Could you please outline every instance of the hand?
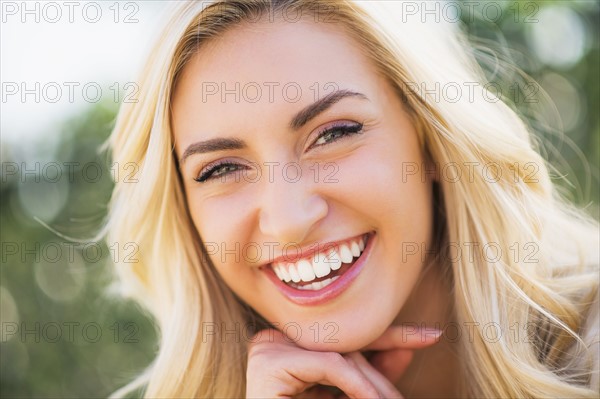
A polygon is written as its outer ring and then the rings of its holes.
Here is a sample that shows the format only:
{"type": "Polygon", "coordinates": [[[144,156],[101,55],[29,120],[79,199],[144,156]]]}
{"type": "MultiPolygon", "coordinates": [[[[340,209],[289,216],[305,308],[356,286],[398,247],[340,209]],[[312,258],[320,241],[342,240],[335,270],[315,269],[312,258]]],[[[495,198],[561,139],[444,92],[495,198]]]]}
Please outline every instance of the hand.
{"type": "Polygon", "coordinates": [[[248,359],[246,398],[292,398],[317,384],[334,386],[338,387],[347,395],[352,398],[379,398],[380,394],[374,384],[361,370],[356,361],[357,356],[344,356],[335,352],[326,352],[308,351],[288,341],[279,330],[270,329],[261,331],[255,336],[256,342],[249,344],[248,359]]]}
{"type": "Polygon", "coordinates": [[[377,339],[365,347],[360,351],[375,351],[372,356],[368,358],[369,362],[390,381],[395,384],[399,381],[412,360],[414,354],[414,350],[425,348],[439,342],[442,331],[435,329],[419,329],[415,327],[405,326],[391,326],[377,339]]]}
{"type": "Polygon", "coordinates": [[[335,386],[350,398],[403,398],[390,381],[396,381],[402,374],[412,359],[412,349],[419,349],[435,343],[439,335],[414,333],[414,327],[411,335],[406,333],[406,327],[394,326],[389,328],[375,341],[363,349],[381,351],[374,354],[371,363],[358,351],[342,355],[335,352],[318,352],[305,350],[290,342],[278,330],[263,330],[254,342],[249,346],[246,398],[270,397],[285,398],[336,398],[335,392],[323,386],[335,386]]]}

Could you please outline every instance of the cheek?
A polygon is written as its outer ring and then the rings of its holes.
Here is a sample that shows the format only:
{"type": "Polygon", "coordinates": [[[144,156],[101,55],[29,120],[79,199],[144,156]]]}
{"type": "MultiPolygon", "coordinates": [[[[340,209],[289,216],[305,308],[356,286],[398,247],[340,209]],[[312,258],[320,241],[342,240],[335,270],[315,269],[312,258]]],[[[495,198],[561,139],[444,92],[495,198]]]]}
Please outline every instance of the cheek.
{"type": "Polygon", "coordinates": [[[415,167],[422,171],[422,160],[416,143],[391,136],[391,139],[372,140],[355,151],[352,155],[338,161],[337,183],[328,188],[328,196],[337,203],[352,210],[351,214],[371,226],[377,226],[380,245],[387,264],[394,265],[379,271],[396,280],[398,273],[417,273],[430,245],[433,217],[431,184],[422,173],[412,173],[415,167]]]}
{"type": "Polygon", "coordinates": [[[329,184],[321,184],[327,196],[343,204],[349,205],[357,211],[376,220],[371,220],[377,224],[382,224],[382,218],[390,218],[390,222],[396,219],[412,219],[427,221],[430,210],[430,183],[426,181],[420,173],[409,174],[415,168],[422,169],[421,158],[415,143],[402,143],[400,138],[396,138],[389,134],[386,140],[383,134],[378,134],[348,156],[335,162],[336,167],[335,174],[331,174],[336,182],[329,184]]]}
{"type": "Polygon", "coordinates": [[[248,199],[247,190],[229,195],[211,196],[204,194],[213,188],[209,187],[205,192],[198,192],[188,195],[188,202],[192,219],[197,230],[205,242],[218,243],[231,243],[232,247],[235,247],[235,242],[239,243],[244,235],[248,233],[247,222],[250,211],[250,202],[248,199]]]}
{"type": "Polygon", "coordinates": [[[249,212],[247,208],[249,201],[242,195],[232,195],[209,198],[194,198],[193,194],[188,197],[192,220],[206,248],[208,255],[217,270],[228,285],[234,286],[240,282],[239,276],[249,273],[249,267],[242,267],[248,259],[256,259],[256,247],[246,241],[249,236],[249,212]]]}

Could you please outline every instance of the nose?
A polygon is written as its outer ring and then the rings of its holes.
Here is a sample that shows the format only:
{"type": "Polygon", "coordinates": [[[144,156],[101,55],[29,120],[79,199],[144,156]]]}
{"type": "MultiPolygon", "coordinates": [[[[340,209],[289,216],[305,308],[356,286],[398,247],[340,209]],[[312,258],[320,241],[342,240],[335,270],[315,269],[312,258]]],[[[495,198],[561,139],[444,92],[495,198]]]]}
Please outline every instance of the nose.
{"type": "Polygon", "coordinates": [[[290,181],[280,176],[271,181],[267,182],[263,193],[259,216],[259,226],[261,233],[282,243],[303,243],[315,226],[327,215],[328,207],[326,200],[311,188],[310,184],[302,180],[296,181],[290,181]]]}

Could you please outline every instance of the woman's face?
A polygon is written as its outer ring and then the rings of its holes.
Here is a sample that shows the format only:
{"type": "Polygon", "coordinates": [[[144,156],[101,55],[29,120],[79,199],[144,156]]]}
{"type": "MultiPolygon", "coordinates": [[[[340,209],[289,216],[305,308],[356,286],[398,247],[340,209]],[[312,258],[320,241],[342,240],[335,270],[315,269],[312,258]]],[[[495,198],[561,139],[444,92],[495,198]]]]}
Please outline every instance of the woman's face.
{"type": "Polygon", "coordinates": [[[390,325],[402,307],[417,280],[429,242],[432,222],[431,182],[422,173],[422,158],[416,132],[395,92],[347,35],[331,25],[312,21],[293,22],[256,22],[232,29],[218,39],[205,44],[184,69],[173,97],[173,132],[190,213],[194,223],[220,276],[233,292],[302,347],[311,350],[352,351],[370,343],[390,325]],[[368,236],[365,249],[358,241],[368,236]]]}

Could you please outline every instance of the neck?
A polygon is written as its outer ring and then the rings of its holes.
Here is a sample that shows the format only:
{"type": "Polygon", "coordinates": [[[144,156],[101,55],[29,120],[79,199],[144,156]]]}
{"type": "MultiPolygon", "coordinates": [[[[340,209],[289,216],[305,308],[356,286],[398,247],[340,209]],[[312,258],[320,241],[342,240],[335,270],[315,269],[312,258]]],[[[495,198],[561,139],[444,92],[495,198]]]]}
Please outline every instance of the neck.
{"type": "MultiPolygon", "coordinates": [[[[436,397],[445,398],[458,396],[461,373],[458,354],[459,350],[455,328],[448,328],[449,338],[442,335],[440,341],[432,346],[415,351],[413,359],[400,381],[396,384],[401,393],[407,398],[428,397],[436,397]]],[[[438,328],[446,332],[446,327],[455,322],[451,282],[445,280],[439,271],[439,265],[432,265],[428,270],[424,270],[422,277],[411,293],[406,303],[394,321],[394,325],[405,324],[421,327],[438,328]]]]}

